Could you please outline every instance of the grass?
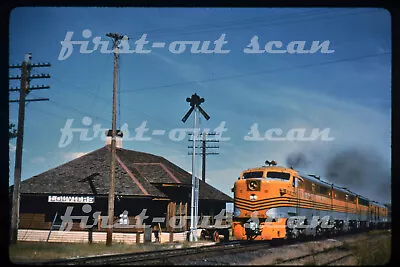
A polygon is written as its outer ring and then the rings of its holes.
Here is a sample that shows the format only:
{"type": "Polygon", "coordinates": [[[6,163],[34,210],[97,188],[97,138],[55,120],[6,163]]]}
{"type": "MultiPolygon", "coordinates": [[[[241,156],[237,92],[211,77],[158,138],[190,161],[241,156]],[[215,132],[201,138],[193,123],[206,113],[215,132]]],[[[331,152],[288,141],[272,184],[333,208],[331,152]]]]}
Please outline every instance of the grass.
{"type": "Polygon", "coordinates": [[[273,261],[274,266],[276,264],[278,264],[285,259],[282,259],[284,258],[279,257],[277,258],[273,261]]]}
{"type": "Polygon", "coordinates": [[[304,263],[303,265],[309,266],[313,265],[312,266],[316,265],[316,263],[314,259],[312,260],[310,260],[304,263]]]}
{"type": "Polygon", "coordinates": [[[315,244],[311,242],[312,243],[306,243],[306,246],[310,253],[313,253],[317,251],[315,248],[315,244]]]}
{"type": "Polygon", "coordinates": [[[391,253],[391,236],[384,235],[372,240],[359,242],[352,246],[352,250],[357,260],[357,265],[383,265],[388,263],[390,259],[391,253]]]}
{"type": "Polygon", "coordinates": [[[57,243],[35,242],[20,242],[9,247],[9,257],[12,262],[30,262],[50,260],[55,259],[89,256],[103,254],[107,254],[128,253],[146,251],[160,249],[164,248],[165,245],[148,243],[150,244],[131,245],[120,243],[115,243],[110,247],[108,247],[103,243],[84,244],[80,243],[57,243]]]}
{"type": "Polygon", "coordinates": [[[368,235],[374,236],[377,235],[390,235],[390,232],[383,230],[370,230],[372,231],[368,231],[368,235]]]}
{"type": "MultiPolygon", "coordinates": [[[[193,243],[186,241],[182,243],[145,243],[135,244],[113,243],[112,247],[108,247],[103,243],[94,243],[90,244],[86,243],[69,243],[25,242],[20,242],[9,247],[9,257],[12,262],[36,262],[49,260],[60,259],[108,254],[131,253],[136,252],[151,251],[165,249],[171,249],[175,247],[181,247],[183,248],[190,247],[193,243]]],[[[200,241],[196,243],[205,243],[208,241],[200,241]]]]}

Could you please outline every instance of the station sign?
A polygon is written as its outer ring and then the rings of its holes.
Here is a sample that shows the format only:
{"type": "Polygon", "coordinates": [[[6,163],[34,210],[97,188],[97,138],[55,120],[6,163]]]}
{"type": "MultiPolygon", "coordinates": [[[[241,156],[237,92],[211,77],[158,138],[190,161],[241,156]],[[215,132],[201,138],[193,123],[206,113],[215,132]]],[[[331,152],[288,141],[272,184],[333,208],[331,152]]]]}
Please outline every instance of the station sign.
{"type": "Polygon", "coordinates": [[[94,203],[95,197],[93,196],[82,196],[60,195],[51,195],[49,196],[48,197],[48,202],[69,203],[94,203]]]}

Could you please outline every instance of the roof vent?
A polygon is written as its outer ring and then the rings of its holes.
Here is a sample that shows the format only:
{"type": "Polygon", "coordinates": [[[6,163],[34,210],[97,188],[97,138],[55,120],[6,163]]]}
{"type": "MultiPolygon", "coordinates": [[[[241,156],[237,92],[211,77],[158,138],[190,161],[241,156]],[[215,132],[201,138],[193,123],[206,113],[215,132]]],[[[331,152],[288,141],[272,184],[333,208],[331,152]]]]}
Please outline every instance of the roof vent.
{"type": "Polygon", "coordinates": [[[313,174],[309,174],[309,176],[313,177],[319,180],[320,180],[320,176],[318,176],[313,174]]]}

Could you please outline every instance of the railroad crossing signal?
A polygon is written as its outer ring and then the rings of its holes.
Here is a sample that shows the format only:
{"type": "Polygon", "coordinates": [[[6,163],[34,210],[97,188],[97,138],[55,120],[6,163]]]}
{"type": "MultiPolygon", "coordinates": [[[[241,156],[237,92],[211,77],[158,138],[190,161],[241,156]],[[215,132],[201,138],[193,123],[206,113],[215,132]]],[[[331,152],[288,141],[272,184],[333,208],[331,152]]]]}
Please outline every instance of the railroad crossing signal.
{"type": "Polygon", "coordinates": [[[210,118],[210,117],[199,105],[205,101],[204,98],[200,98],[196,93],[192,95],[191,98],[187,98],[186,101],[189,102],[191,107],[184,117],[182,119],[183,122],[185,123],[188,118],[191,114],[193,110],[197,107],[200,112],[205,118],[207,120],[211,119],[210,118]]]}
{"type": "Polygon", "coordinates": [[[196,237],[195,233],[197,229],[198,213],[198,204],[199,184],[199,180],[196,176],[196,170],[195,166],[196,158],[196,146],[197,124],[197,111],[198,109],[207,121],[210,117],[200,106],[201,103],[204,103],[204,98],[200,98],[196,93],[190,97],[185,100],[190,103],[191,108],[189,110],[181,120],[185,123],[188,118],[194,110],[193,142],[192,165],[192,179],[191,202],[191,221],[189,241],[197,241],[197,237],[196,237]]]}

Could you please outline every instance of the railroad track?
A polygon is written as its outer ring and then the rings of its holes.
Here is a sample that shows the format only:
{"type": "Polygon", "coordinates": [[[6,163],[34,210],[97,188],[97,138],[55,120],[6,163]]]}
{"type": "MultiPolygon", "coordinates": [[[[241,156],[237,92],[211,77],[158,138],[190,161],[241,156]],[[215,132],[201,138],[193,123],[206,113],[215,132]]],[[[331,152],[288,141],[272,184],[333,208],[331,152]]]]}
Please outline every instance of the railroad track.
{"type": "MultiPolygon", "coordinates": [[[[64,259],[33,263],[39,265],[104,265],[113,264],[146,265],[162,264],[167,265],[177,263],[177,259],[180,262],[192,258],[198,259],[205,255],[207,258],[224,253],[236,253],[250,251],[254,251],[260,249],[267,249],[272,247],[271,241],[231,241],[226,243],[220,243],[213,245],[197,247],[161,250],[144,252],[107,255],[75,258],[73,259],[64,259]]],[[[323,265],[329,265],[349,257],[353,255],[347,251],[345,247],[351,245],[352,243],[345,244],[329,248],[324,250],[277,262],[274,264],[287,264],[299,261],[304,261],[308,258],[313,259],[317,256],[336,251],[342,252],[340,256],[325,262],[323,265]],[[343,252],[348,252],[344,256],[343,252]]],[[[288,243],[279,243],[273,245],[287,245],[295,243],[302,243],[304,241],[296,240],[288,243]]],[[[365,240],[373,239],[371,238],[366,238],[365,240]]]]}
{"type": "Polygon", "coordinates": [[[352,242],[332,247],[319,251],[307,254],[292,258],[281,260],[275,263],[275,265],[283,265],[296,263],[303,262],[309,262],[315,265],[333,265],[331,264],[336,263],[355,255],[351,252],[349,252],[349,247],[359,242],[366,242],[370,240],[375,239],[375,237],[365,238],[365,239],[352,242]],[[329,260],[321,261],[315,259],[321,257],[325,257],[329,254],[339,254],[337,255],[333,255],[329,260]]]}
{"type": "Polygon", "coordinates": [[[94,265],[117,264],[141,265],[146,264],[165,264],[169,262],[173,263],[176,258],[195,256],[198,257],[204,254],[208,255],[221,253],[224,252],[241,252],[249,250],[253,250],[259,248],[265,248],[268,246],[267,242],[258,242],[256,243],[248,241],[233,241],[225,243],[220,243],[215,245],[207,246],[173,249],[161,250],[145,252],[97,256],[60,260],[55,260],[37,263],[41,265],[94,265]]]}
{"type": "Polygon", "coordinates": [[[339,262],[352,256],[355,256],[351,253],[344,255],[329,261],[325,262],[319,265],[331,265],[331,264],[339,262]]]}
{"type": "MultiPolygon", "coordinates": [[[[303,262],[312,262],[314,266],[315,264],[316,266],[316,258],[320,256],[325,256],[329,253],[339,252],[344,249],[347,244],[333,247],[320,251],[307,254],[296,257],[283,260],[281,260],[275,263],[275,265],[283,265],[296,263],[303,262]]],[[[329,265],[349,257],[353,255],[352,253],[348,253],[345,255],[340,255],[340,256],[325,262],[317,265],[329,265]]]]}

